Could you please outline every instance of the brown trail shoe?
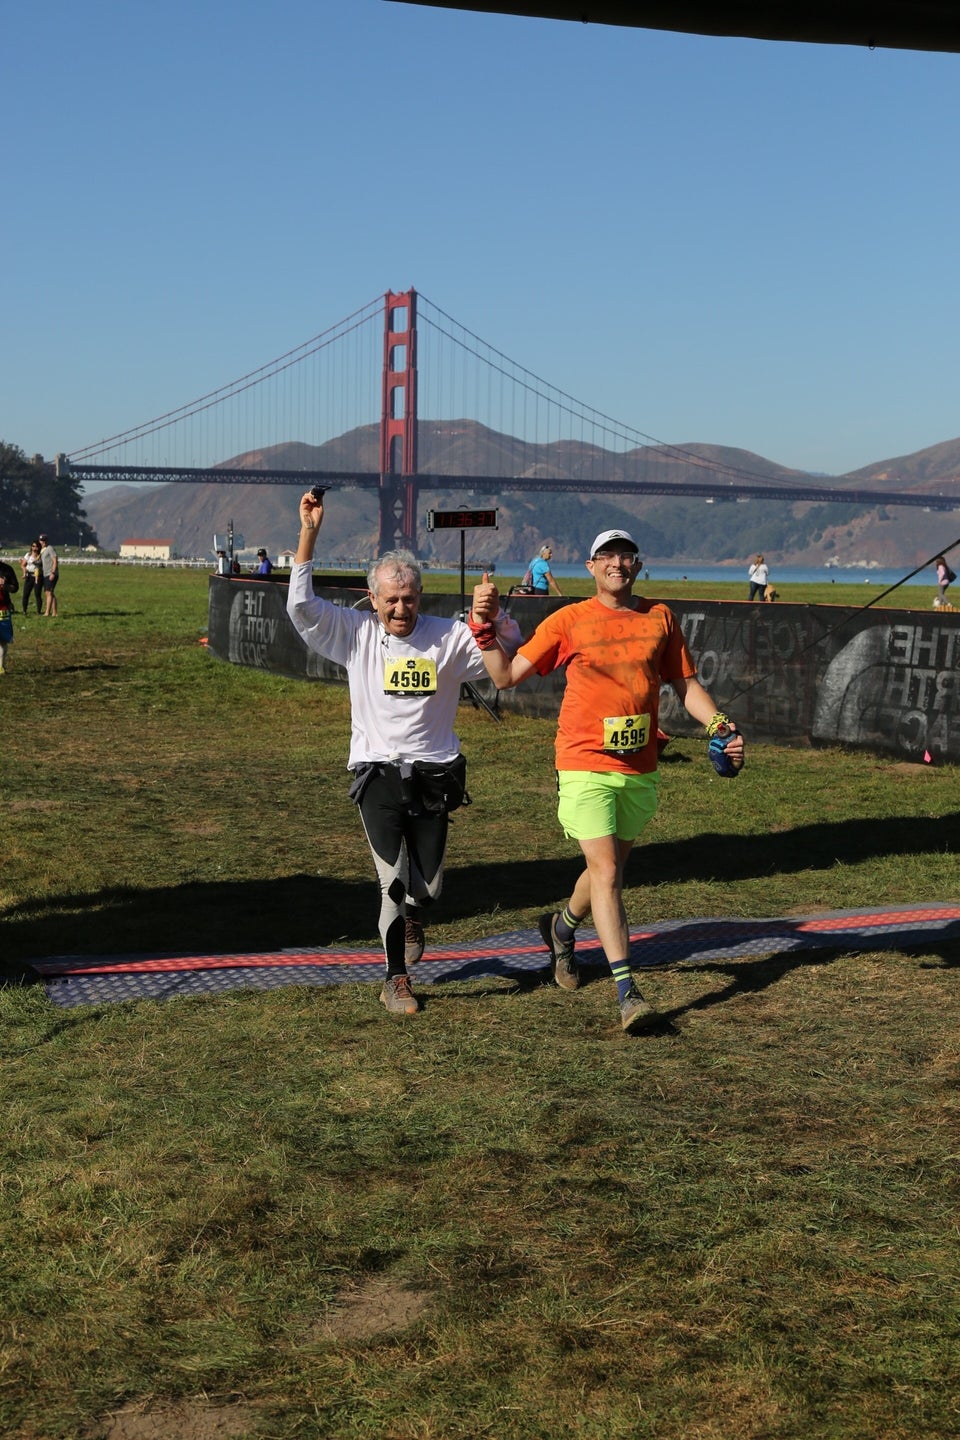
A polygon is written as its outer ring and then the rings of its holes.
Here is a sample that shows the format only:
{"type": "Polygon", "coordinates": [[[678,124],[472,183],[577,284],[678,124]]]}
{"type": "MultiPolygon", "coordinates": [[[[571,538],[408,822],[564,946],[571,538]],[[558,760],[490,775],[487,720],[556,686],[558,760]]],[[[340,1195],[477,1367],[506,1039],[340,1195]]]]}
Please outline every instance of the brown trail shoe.
{"type": "Polygon", "coordinates": [[[633,985],[619,1006],[622,1028],[625,1032],[634,1033],[657,1023],[660,1017],[655,1009],[633,985]]]}
{"type": "Polygon", "coordinates": [[[425,936],[423,924],[418,920],[408,918],[405,922],[405,963],[409,965],[418,963],[422,959],[425,943],[425,936]]]}
{"type": "Polygon", "coordinates": [[[421,1007],[411,988],[409,977],[404,973],[386,978],[379,998],[389,1013],[405,1015],[416,1014],[421,1007]]]}
{"type": "Polygon", "coordinates": [[[578,988],[580,983],[580,975],[575,959],[575,943],[573,939],[563,941],[556,935],[556,922],[559,917],[559,912],[542,915],[538,923],[540,934],[552,957],[554,978],[558,986],[570,990],[578,988]]]}

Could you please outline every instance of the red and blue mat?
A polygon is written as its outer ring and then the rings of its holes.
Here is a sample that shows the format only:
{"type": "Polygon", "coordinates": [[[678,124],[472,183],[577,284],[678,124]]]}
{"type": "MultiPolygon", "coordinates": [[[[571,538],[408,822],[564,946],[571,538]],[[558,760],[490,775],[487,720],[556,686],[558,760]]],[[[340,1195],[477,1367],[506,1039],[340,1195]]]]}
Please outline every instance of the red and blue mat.
{"type": "MultiPolygon", "coordinates": [[[[266,990],[292,985],[327,986],[357,982],[378,983],[383,979],[383,955],[377,950],[316,948],[258,953],[203,954],[178,953],[102,956],[58,956],[28,963],[42,978],[49,1000],[64,1007],[148,998],[158,1000],[187,995],[209,995],[247,988],[266,990]]],[[[828,912],[813,916],[766,919],[700,919],[671,921],[631,932],[631,961],[636,970],[680,966],[694,968],[705,962],[762,958],[811,949],[854,951],[923,949],[960,938],[960,903],[950,902],[887,908],[828,912]]],[[[513,931],[493,937],[434,947],[427,935],[427,952],[412,973],[416,985],[470,980],[484,977],[531,978],[538,972],[548,973],[548,958],[537,931],[513,931]]],[[[585,928],[578,933],[577,954],[580,964],[609,974],[595,932],[585,928]]]]}

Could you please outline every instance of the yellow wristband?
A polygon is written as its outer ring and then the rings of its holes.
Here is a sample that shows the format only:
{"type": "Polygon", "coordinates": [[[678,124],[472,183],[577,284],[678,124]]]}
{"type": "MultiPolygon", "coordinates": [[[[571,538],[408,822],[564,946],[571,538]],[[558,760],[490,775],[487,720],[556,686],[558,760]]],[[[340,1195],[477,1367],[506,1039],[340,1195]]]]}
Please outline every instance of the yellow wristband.
{"type": "Polygon", "coordinates": [[[708,737],[712,740],[721,726],[730,726],[732,722],[726,715],[721,712],[716,712],[709,723],[706,728],[708,737]]]}

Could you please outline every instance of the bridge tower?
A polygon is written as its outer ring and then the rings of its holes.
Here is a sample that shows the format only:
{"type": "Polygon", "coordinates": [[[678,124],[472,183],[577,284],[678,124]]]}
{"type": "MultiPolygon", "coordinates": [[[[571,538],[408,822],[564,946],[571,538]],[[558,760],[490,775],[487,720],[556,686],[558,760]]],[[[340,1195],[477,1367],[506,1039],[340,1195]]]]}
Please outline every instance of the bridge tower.
{"type": "Polygon", "coordinates": [[[399,547],[416,551],[417,486],[417,363],[416,292],[412,289],[406,292],[387,292],[384,298],[384,333],[380,437],[379,542],[380,551],[399,547]]]}

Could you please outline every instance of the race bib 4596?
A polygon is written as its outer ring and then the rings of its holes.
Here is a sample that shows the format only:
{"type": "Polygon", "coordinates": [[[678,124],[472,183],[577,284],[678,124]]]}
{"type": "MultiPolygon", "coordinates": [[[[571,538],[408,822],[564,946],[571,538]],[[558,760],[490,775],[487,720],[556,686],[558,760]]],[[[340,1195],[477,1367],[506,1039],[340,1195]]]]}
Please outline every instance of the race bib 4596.
{"type": "Polygon", "coordinates": [[[388,658],[385,663],[384,676],[384,691],[389,694],[427,695],[437,693],[437,668],[435,660],[419,657],[405,657],[400,659],[388,658]]]}

